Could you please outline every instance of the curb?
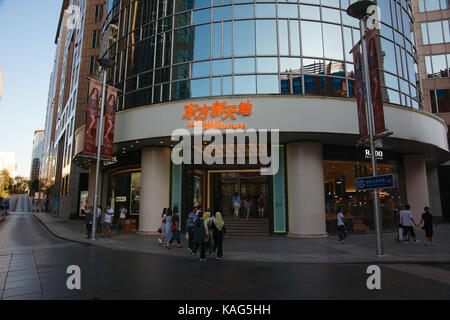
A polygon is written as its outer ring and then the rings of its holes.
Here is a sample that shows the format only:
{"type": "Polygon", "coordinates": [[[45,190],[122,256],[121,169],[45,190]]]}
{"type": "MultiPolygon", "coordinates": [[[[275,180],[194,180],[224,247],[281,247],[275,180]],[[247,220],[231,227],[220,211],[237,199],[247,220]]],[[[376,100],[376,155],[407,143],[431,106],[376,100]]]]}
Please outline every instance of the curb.
{"type": "Polygon", "coordinates": [[[34,214],[33,213],[33,217],[52,235],[62,240],[78,243],[79,244],[92,246],[94,245],[88,242],[84,242],[77,240],[76,240],[61,236],[52,230],[38,217],[34,214]]]}

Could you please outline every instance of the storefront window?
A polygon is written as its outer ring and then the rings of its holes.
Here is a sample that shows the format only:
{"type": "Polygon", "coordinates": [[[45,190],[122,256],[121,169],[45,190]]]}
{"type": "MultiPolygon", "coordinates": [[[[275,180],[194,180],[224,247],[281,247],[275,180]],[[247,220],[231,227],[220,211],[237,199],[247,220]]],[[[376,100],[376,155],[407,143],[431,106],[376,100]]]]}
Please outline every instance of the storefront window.
{"type": "MultiPolygon", "coordinates": [[[[374,229],[373,196],[373,191],[357,191],[354,186],[355,178],[370,176],[372,175],[372,167],[370,161],[370,154],[368,149],[361,148],[343,151],[341,154],[346,154],[346,157],[339,156],[334,159],[329,159],[336,155],[336,147],[326,147],[324,161],[324,179],[327,232],[335,232],[337,227],[336,216],[339,208],[342,207],[347,226],[351,231],[360,232],[365,232],[374,229]]],[[[379,150],[377,155],[378,161],[378,175],[395,174],[397,178],[397,187],[392,189],[385,189],[379,190],[382,216],[382,224],[384,229],[392,228],[395,224],[394,217],[394,209],[399,205],[404,202],[404,196],[405,192],[402,165],[400,159],[394,154],[379,150]]]]}

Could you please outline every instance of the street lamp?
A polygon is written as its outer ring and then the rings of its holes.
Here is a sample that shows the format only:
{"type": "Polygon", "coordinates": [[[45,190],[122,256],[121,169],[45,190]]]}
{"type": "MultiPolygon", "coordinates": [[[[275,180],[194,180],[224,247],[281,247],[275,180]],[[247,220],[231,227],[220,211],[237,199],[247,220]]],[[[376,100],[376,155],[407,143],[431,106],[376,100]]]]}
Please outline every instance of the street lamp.
{"type": "MultiPolygon", "coordinates": [[[[354,18],[360,20],[361,46],[363,53],[363,59],[365,80],[367,101],[366,108],[366,113],[368,116],[368,125],[370,149],[371,153],[372,173],[373,176],[377,176],[377,164],[375,148],[375,129],[373,109],[371,93],[367,51],[365,35],[366,35],[367,29],[366,23],[369,17],[373,13],[368,13],[369,7],[377,5],[372,1],[363,0],[355,3],[348,7],[347,14],[354,18]]],[[[374,189],[374,204],[375,218],[376,240],[377,245],[376,248],[376,257],[385,257],[384,252],[381,229],[382,231],[379,194],[378,189],[374,189]]]]}
{"type": "Polygon", "coordinates": [[[98,184],[100,168],[100,162],[102,146],[103,130],[103,116],[106,99],[105,100],[106,90],[106,84],[107,70],[112,68],[115,64],[113,60],[105,58],[97,59],[97,63],[102,67],[103,73],[102,99],[101,105],[99,129],[97,133],[97,153],[96,174],[95,183],[94,204],[93,221],[91,235],[91,240],[95,240],[97,226],[96,224],[97,220],[98,202],[98,184]]]}

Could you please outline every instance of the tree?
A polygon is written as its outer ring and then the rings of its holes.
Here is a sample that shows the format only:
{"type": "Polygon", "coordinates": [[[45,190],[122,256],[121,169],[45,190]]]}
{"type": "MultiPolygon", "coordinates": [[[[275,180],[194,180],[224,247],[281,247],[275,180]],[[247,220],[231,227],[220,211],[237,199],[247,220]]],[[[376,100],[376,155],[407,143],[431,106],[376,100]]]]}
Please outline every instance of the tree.
{"type": "Polygon", "coordinates": [[[0,196],[4,198],[9,194],[13,184],[13,181],[7,169],[4,169],[0,171],[0,196]]]}
{"type": "Polygon", "coordinates": [[[16,176],[15,179],[14,184],[11,191],[10,190],[10,194],[27,194],[30,186],[30,182],[29,179],[20,176],[16,176]]]}

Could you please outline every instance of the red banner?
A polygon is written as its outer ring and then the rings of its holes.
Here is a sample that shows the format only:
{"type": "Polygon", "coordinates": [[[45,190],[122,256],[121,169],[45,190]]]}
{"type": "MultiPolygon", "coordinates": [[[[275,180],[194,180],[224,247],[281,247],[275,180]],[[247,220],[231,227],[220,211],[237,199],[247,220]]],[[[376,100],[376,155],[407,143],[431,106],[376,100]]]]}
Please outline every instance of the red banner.
{"type": "Polygon", "coordinates": [[[368,131],[366,111],[365,102],[364,88],[363,63],[362,55],[360,51],[360,44],[358,43],[352,50],[353,54],[354,66],[355,88],[355,94],[357,101],[358,119],[359,125],[360,139],[363,140],[368,138],[368,131]]]}
{"type": "Polygon", "coordinates": [[[118,89],[109,86],[107,91],[105,109],[105,124],[103,141],[102,150],[102,157],[106,159],[111,159],[113,154],[114,126],[115,128],[115,113],[117,105],[117,95],[118,89]]]}
{"type": "Polygon", "coordinates": [[[91,79],[90,78],[89,87],[89,92],[87,108],[86,117],[86,127],[85,134],[84,149],[83,153],[87,155],[95,156],[96,150],[96,138],[97,124],[98,108],[100,100],[101,90],[102,86],[101,82],[91,79]]]}
{"type": "Polygon", "coordinates": [[[368,64],[370,80],[371,95],[373,110],[375,130],[375,134],[378,134],[386,130],[385,126],[383,104],[382,99],[381,86],[379,66],[379,58],[383,56],[380,54],[380,49],[379,40],[376,35],[374,28],[366,33],[366,44],[368,56],[368,64]]]}

